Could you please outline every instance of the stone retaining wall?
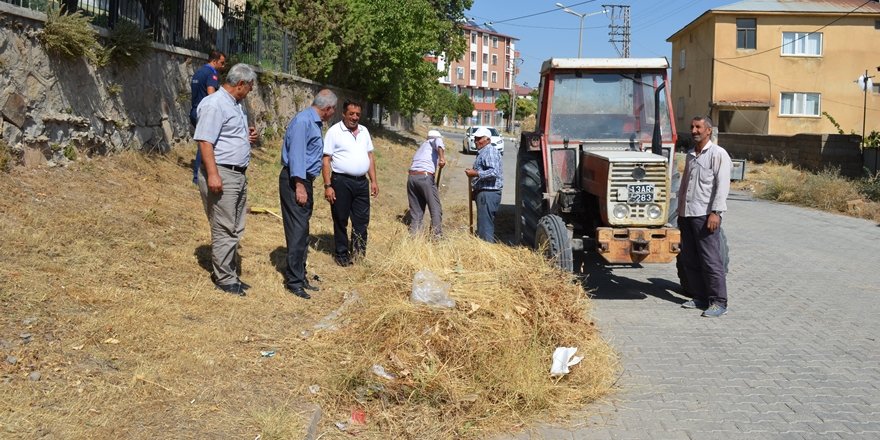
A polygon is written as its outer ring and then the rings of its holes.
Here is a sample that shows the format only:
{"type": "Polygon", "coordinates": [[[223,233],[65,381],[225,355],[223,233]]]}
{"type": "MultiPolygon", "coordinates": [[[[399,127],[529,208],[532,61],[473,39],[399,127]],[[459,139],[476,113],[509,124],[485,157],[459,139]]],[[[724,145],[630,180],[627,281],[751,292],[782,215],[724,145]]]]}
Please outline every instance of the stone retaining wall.
{"type": "MultiPolygon", "coordinates": [[[[113,66],[97,67],[87,63],[85,59],[69,60],[45,51],[36,37],[45,20],[44,14],[0,2],[0,142],[5,143],[14,156],[30,165],[47,161],[50,165],[62,163],[79,154],[101,154],[129,149],[149,151],[166,151],[176,144],[191,141],[191,127],[188,116],[191,104],[190,77],[206,60],[205,54],[154,43],[152,54],[136,69],[113,66]]],[[[246,100],[251,120],[266,134],[281,133],[293,115],[310,104],[315,93],[324,86],[313,81],[290,75],[259,72],[258,85],[246,100]]],[[[331,87],[343,99],[357,96],[352,92],[331,87]]]]}

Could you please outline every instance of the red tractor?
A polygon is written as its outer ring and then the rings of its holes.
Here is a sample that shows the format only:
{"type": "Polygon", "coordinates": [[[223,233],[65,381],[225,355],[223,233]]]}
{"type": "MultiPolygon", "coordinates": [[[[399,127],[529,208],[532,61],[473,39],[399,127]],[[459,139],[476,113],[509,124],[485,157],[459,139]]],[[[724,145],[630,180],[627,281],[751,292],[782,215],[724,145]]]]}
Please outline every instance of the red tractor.
{"type": "Polygon", "coordinates": [[[522,243],[542,250],[547,258],[564,270],[575,271],[575,258],[581,252],[596,252],[610,263],[667,263],[676,258],[680,249],[680,232],[673,224],[677,209],[676,197],[678,172],[673,164],[676,135],[668,92],[667,62],[665,58],[635,59],[557,59],[546,60],[542,67],[536,131],[523,133],[517,156],[515,233],[522,243]]]}

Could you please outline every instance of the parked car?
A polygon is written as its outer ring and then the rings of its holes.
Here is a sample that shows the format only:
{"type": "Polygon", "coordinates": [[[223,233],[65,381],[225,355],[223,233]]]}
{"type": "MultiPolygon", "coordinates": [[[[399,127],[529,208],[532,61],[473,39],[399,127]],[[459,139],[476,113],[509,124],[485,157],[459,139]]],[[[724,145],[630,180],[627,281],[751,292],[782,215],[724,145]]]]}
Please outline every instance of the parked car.
{"type": "Polygon", "coordinates": [[[496,149],[502,154],[504,153],[504,141],[497,129],[490,126],[474,126],[466,129],[465,136],[463,142],[462,153],[468,154],[470,153],[477,154],[477,149],[474,142],[473,133],[480,128],[485,128],[489,130],[491,134],[491,143],[495,145],[496,149]]]}

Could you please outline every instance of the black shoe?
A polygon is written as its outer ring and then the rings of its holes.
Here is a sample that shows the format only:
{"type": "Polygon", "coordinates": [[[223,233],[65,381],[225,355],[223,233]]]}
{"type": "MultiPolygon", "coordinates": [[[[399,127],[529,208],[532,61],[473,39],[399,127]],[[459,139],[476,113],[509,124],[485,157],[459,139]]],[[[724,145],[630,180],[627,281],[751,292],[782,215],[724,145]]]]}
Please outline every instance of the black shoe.
{"type": "Polygon", "coordinates": [[[302,287],[287,287],[288,292],[296,296],[307,300],[311,298],[311,296],[307,293],[305,291],[302,287]]]}
{"type": "Polygon", "coordinates": [[[239,284],[240,284],[242,289],[245,290],[251,289],[252,287],[252,286],[245,282],[241,280],[239,280],[239,284]]]}
{"type": "Polygon", "coordinates": [[[338,257],[334,259],[337,265],[344,267],[352,266],[354,264],[353,263],[350,259],[346,258],[338,258],[338,257]]]}
{"type": "Polygon", "coordinates": [[[215,285],[216,288],[224,292],[239,296],[246,296],[246,293],[241,283],[235,283],[231,284],[221,285],[219,284],[215,285]]]}
{"type": "Polygon", "coordinates": [[[320,291],[320,288],[311,284],[307,281],[306,281],[303,286],[304,289],[307,289],[313,291],[320,291]]]}

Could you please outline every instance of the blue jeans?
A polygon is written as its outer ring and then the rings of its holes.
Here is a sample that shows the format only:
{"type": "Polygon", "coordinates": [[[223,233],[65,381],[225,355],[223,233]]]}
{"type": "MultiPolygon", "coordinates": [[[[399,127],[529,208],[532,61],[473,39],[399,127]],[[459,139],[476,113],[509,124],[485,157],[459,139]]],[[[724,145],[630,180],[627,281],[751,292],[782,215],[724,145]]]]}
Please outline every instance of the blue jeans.
{"type": "Polygon", "coordinates": [[[494,221],[501,202],[501,190],[478,190],[475,196],[477,211],[477,236],[485,241],[492,243],[496,242],[494,234],[494,221]]]}

